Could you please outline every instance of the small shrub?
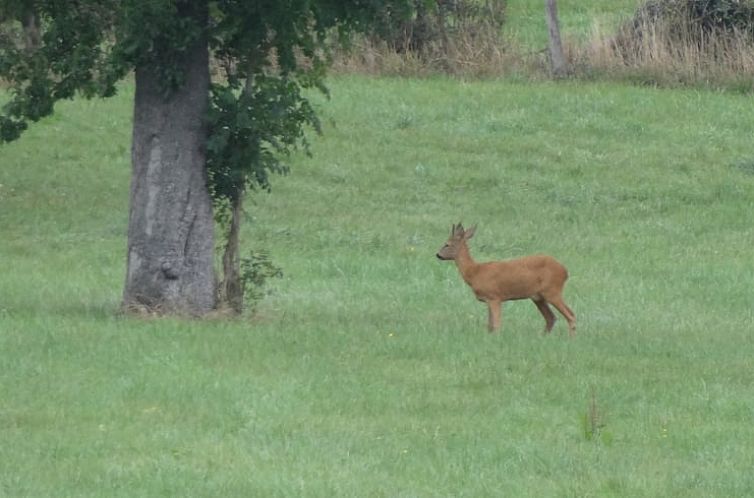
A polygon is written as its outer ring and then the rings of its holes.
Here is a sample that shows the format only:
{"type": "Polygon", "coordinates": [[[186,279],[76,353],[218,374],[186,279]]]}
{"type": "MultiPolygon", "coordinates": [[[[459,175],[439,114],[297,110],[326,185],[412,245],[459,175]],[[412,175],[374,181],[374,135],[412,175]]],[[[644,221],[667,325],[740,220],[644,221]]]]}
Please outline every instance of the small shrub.
{"type": "Polygon", "coordinates": [[[271,260],[269,254],[265,251],[251,251],[247,257],[240,258],[240,279],[243,287],[246,310],[253,313],[256,309],[259,303],[269,292],[266,287],[270,278],[280,278],[283,276],[282,269],[274,264],[271,260]]]}

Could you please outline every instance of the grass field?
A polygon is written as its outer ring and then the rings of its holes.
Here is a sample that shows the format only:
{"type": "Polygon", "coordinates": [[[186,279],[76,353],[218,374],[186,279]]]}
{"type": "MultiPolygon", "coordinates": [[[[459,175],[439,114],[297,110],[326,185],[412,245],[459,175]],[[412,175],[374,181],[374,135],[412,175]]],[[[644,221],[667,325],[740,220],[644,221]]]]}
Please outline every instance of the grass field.
{"type": "MultiPolygon", "coordinates": [[[[557,3],[561,32],[565,38],[577,41],[583,41],[589,37],[596,25],[608,30],[614,29],[621,22],[631,17],[642,0],[558,0],[557,3]]],[[[507,0],[505,32],[517,42],[533,50],[544,49],[547,45],[548,36],[545,18],[545,2],[541,0],[507,0]]]]}
{"type": "Polygon", "coordinates": [[[257,196],[245,234],[248,245],[268,249],[285,273],[253,319],[195,321],[126,319],[116,314],[124,277],[132,88],[109,101],[67,103],[15,143],[0,148],[0,496],[683,496],[750,496],[754,494],[753,307],[754,159],[750,97],[698,91],[640,89],[615,85],[472,83],[341,77],[331,82],[332,101],[317,99],[325,124],[325,136],[313,139],[313,158],[295,157],[292,176],[276,180],[272,195],[257,196]],[[453,266],[433,256],[457,221],[480,224],[470,248],[479,261],[546,251],[568,265],[571,276],[564,295],[578,317],[578,336],[570,341],[561,318],[551,336],[542,336],[543,321],[531,302],[506,303],[501,334],[486,334],[486,310],[465,287],[453,266]]]}

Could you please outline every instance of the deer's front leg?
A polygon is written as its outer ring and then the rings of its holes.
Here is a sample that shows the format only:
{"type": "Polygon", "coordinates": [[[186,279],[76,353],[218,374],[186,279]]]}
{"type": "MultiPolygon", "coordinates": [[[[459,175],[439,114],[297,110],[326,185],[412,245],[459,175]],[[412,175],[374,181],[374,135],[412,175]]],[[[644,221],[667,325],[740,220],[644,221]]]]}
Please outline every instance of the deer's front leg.
{"type": "Polygon", "coordinates": [[[493,333],[500,328],[501,320],[501,302],[496,300],[487,301],[488,309],[488,332],[493,333]]]}

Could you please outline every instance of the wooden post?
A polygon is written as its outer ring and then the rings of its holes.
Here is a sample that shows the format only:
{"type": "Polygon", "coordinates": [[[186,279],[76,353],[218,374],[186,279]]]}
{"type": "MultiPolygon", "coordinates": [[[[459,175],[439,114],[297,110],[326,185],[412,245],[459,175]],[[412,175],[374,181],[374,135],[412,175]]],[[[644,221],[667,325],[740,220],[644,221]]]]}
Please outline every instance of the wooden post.
{"type": "Polygon", "coordinates": [[[552,73],[556,78],[564,77],[567,73],[567,69],[565,57],[563,51],[560,33],[557,9],[556,0],[545,0],[546,14],[549,36],[549,50],[552,73]]]}

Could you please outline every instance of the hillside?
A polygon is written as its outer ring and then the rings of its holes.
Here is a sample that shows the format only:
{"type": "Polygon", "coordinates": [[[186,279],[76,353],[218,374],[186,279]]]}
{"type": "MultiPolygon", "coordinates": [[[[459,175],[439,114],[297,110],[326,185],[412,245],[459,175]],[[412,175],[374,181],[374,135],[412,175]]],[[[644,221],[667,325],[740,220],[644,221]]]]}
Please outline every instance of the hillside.
{"type": "Polygon", "coordinates": [[[751,221],[754,216],[754,123],[746,96],[687,90],[662,90],[607,84],[479,82],[341,77],[331,81],[332,99],[314,98],[323,116],[324,135],[312,137],[314,157],[294,156],[291,176],[275,179],[272,194],[255,195],[244,237],[246,247],[267,249],[284,272],[254,317],[197,321],[125,318],[116,313],[124,278],[132,88],[126,85],[115,100],[63,103],[58,114],[35,125],[20,141],[0,148],[0,382],[3,399],[0,416],[0,495],[24,496],[746,496],[754,494],[750,384],[752,312],[751,221]],[[571,275],[564,294],[578,317],[577,337],[569,341],[563,319],[544,337],[542,319],[529,301],[506,303],[501,334],[485,333],[486,312],[465,287],[453,265],[434,258],[454,222],[479,223],[470,250],[481,261],[545,251],[565,263],[571,275]]]}

